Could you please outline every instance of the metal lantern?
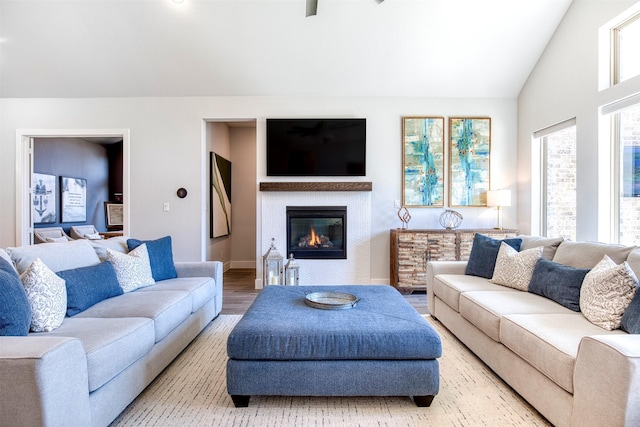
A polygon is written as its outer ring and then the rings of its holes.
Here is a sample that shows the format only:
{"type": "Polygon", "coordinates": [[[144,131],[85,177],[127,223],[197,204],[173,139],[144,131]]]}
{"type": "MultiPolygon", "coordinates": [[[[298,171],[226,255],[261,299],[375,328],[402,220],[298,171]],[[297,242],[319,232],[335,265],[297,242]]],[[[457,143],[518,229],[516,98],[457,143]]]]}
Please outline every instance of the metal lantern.
{"type": "Polygon", "coordinates": [[[284,268],[284,276],[285,280],[284,284],[288,286],[299,286],[299,266],[293,256],[293,254],[290,254],[288,261],[284,268]]]}
{"type": "Polygon", "coordinates": [[[283,257],[278,251],[275,246],[275,239],[272,237],[272,242],[270,247],[263,257],[263,286],[270,285],[283,285],[283,257]]]}

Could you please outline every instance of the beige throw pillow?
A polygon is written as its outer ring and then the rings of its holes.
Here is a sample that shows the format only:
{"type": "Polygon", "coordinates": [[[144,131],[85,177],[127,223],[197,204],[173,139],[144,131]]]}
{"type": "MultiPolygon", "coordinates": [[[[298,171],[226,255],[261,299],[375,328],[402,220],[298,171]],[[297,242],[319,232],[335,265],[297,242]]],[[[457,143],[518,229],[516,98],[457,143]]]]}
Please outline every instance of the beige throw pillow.
{"type": "Polygon", "coordinates": [[[30,330],[33,332],[50,332],[59,327],[62,323],[65,317],[67,308],[67,297],[65,281],[54,273],[40,258],[36,258],[34,261],[20,277],[24,287],[31,310],[31,323],[30,330]]]}
{"type": "Polygon", "coordinates": [[[611,259],[606,254],[603,259],[586,275],[581,288],[580,299],[580,309],[585,317],[594,324],[608,330],[619,329],[624,312],[631,302],[639,286],[637,278],[626,261],[618,265],[611,259]]]}
{"type": "Polygon", "coordinates": [[[493,275],[490,282],[527,292],[536,263],[542,256],[544,249],[542,246],[536,247],[520,252],[503,242],[502,241],[498,254],[493,275]]]}

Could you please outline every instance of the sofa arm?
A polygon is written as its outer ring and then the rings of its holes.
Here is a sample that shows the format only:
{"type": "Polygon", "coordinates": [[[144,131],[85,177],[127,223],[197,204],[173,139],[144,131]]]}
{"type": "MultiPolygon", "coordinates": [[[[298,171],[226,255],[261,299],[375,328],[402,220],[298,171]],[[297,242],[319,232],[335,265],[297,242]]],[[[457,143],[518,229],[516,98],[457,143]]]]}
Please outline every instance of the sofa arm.
{"type": "Polygon", "coordinates": [[[635,426],[640,425],[640,358],[640,335],[621,334],[619,335],[603,335],[586,337],[582,339],[579,347],[574,370],[574,400],[572,421],[574,426],[635,426]]]}
{"type": "Polygon", "coordinates": [[[178,277],[211,277],[215,280],[216,298],[216,313],[220,313],[222,309],[223,277],[223,263],[219,261],[205,261],[201,262],[174,262],[178,277]]]}
{"type": "Polygon", "coordinates": [[[91,412],[89,402],[89,392],[86,356],[81,341],[75,338],[31,335],[24,337],[0,337],[0,425],[47,426],[86,426],[91,424],[91,412]]]}
{"type": "Polygon", "coordinates": [[[432,290],[435,276],[441,274],[465,274],[467,261],[429,261],[427,264],[426,275],[427,297],[427,305],[429,313],[433,315],[434,311],[435,297],[432,290]]]}

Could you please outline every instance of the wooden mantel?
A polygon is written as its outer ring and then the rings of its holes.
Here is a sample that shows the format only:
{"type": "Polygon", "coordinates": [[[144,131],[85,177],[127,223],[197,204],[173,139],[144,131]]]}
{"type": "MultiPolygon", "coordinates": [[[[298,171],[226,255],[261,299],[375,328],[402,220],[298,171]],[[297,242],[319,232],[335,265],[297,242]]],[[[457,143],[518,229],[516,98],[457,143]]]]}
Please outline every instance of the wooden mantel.
{"type": "Polygon", "coordinates": [[[372,182],[261,182],[259,187],[260,191],[343,191],[372,191],[372,182]]]}

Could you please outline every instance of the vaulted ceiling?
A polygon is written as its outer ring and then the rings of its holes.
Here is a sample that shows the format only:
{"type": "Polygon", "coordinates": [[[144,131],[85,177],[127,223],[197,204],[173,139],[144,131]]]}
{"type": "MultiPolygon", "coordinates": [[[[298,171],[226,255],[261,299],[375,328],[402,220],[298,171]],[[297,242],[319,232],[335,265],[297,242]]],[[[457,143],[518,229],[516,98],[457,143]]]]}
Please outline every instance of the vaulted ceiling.
{"type": "Polygon", "coordinates": [[[570,5],[571,0],[387,0],[380,4],[372,0],[319,0],[317,16],[305,17],[305,0],[185,0],[180,4],[164,0],[0,0],[0,97],[13,97],[251,96],[295,95],[473,97],[516,97],[570,5]]]}

